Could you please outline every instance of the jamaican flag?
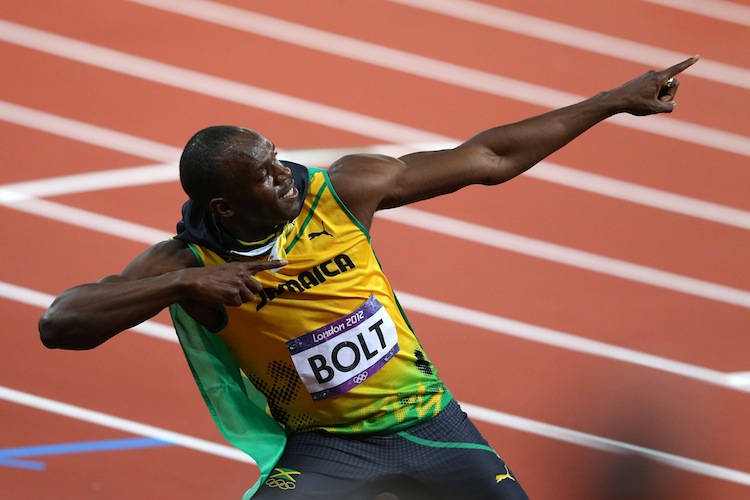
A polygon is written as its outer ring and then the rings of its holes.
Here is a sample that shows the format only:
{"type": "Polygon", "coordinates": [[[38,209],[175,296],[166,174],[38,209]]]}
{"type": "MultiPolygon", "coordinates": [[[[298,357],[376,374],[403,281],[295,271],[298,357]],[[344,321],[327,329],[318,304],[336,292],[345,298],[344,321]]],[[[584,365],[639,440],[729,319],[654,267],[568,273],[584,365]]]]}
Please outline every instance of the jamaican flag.
{"type": "Polygon", "coordinates": [[[286,444],[286,433],[267,412],[267,400],[242,373],[220,339],[190,317],[180,306],[175,304],[170,307],[170,313],[182,348],[199,389],[217,426],[228,442],[251,457],[257,464],[260,470],[260,479],[243,495],[243,500],[249,499],[267,478],[278,460],[286,444]]]}

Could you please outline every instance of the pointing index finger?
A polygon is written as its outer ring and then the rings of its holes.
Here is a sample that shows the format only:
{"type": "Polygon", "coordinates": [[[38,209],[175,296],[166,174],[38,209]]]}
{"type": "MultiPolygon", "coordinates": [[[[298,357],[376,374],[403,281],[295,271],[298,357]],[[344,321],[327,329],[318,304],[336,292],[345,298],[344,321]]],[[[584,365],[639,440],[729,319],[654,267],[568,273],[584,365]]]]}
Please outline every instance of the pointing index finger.
{"type": "Polygon", "coordinates": [[[261,265],[258,270],[274,269],[283,267],[288,264],[288,260],[270,260],[261,262],[261,265]]]}
{"type": "Polygon", "coordinates": [[[694,64],[700,59],[700,55],[695,55],[662,71],[663,75],[668,79],[677,75],[694,64]]]}
{"type": "Polygon", "coordinates": [[[275,269],[283,267],[288,264],[288,260],[260,260],[258,261],[247,261],[242,263],[243,267],[249,272],[253,274],[264,270],[275,269]]]}

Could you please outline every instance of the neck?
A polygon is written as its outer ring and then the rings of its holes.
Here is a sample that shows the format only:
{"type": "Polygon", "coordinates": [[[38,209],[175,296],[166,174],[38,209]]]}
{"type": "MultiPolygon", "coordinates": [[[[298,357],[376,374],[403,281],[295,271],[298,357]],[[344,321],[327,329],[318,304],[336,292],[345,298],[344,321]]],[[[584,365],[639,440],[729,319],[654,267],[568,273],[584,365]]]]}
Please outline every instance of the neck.
{"type": "Polygon", "coordinates": [[[237,227],[222,220],[222,225],[227,232],[238,241],[244,244],[254,244],[269,240],[280,232],[284,225],[276,225],[263,228],[254,228],[250,229],[237,227]]]}

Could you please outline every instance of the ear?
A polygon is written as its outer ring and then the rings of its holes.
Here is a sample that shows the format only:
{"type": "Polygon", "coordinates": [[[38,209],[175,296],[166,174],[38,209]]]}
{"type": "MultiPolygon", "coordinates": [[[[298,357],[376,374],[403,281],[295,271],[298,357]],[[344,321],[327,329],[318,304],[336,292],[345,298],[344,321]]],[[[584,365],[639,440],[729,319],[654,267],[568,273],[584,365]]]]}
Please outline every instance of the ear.
{"type": "Polygon", "coordinates": [[[224,198],[218,197],[220,198],[214,198],[209,201],[208,206],[209,209],[221,217],[230,217],[234,215],[235,211],[232,205],[229,201],[224,198]]]}

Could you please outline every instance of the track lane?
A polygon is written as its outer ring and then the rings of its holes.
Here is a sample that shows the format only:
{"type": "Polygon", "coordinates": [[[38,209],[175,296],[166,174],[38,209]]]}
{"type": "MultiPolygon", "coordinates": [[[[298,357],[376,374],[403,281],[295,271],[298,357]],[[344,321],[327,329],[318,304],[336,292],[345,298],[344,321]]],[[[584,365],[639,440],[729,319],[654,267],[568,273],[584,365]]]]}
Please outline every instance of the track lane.
{"type": "MultiPolygon", "coordinates": [[[[33,456],[26,459],[44,465],[44,470],[29,470],[0,466],[0,478],[3,482],[3,498],[9,500],[25,500],[31,498],[43,498],[52,495],[56,498],[93,498],[126,499],[136,495],[144,498],[171,497],[182,487],[186,495],[194,495],[204,498],[239,498],[245,490],[257,477],[257,470],[247,464],[201,453],[176,446],[127,450],[33,456]]],[[[79,421],[7,401],[0,401],[3,414],[8,421],[23,422],[24,426],[15,433],[17,440],[12,443],[3,438],[3,448],[52,445],[65,447],[80,443],[87,444],[116,439],[128,440],[138,438],[132,434],[79,421]]]]}
{"type": "Polygon", "coordinates": [[[501,453],[507,460],[532,498],[553,498],[563,500],[576,500],[582,498],[594,500],[609,500],[619,495],[632,494],[641,499],[652,500],[667,498],[689,498],[694,495],[700,498],[741,499],[746,495],[746,487],[728,482],[711,480],[632,456],[621,456],[574,447],[521,433],[500,429],[478,422],[479,430],[501,449],[501,453]],[[537,475],[529,475],[531,470],[537,475]]]}
{"type": "Polygon", "coordinates": [[[101,147],[80,145],[76,147],[67,139],[0,120],[0,134],[8,147],[4,149],[4,159],[11,165],[20,167],[0,170],[0,186],[20,182],[99,170],[104,167],[108,168],[129,167],[136,161],[135,156],[114,154],[111,149],[101,147]],[[76,150],[74,155],[60,153],[76,150]]]}
{"type": "Polygon", "coordinates": [[[564,331],[701,365],[726,366],[728,371],[745,371],[747,357],[745,331],[749,312],[744,309],[592,273],[500,250],[490,251],[474,245],[378,220],[373,231],[373,244],[386,271],[391,273],[395,288],[449,303],[564,331]],[[422,255],[416,250],[406,255],[385,241],[418,241],[419,249],[429,251],[429,258],[422,255]],[[387,224],[387,232],[379,232],[387,224]]]}
{"type": "Polygon", "coordinates": [[[745,439],[719,430],[739,426],[749,410],[746,394],[724,389],[653,370],[644,369],[627,364],[564,351],[547,346],[534,346],[523,340],[488,334],[483,330],[413,313],[408,313],[419,336],[438,367],[441,375],[459,400],[569,429],[620,440],[694,459],[747,471],[749,462],[741,453],[747,446],[745,439]],[[659,433],[640,440],[626,439],[613,424],[630,419],[636,419],[642,428],[666,426],[666,435],[675,438],[664,443],[658,441],[659,433]],[[726,412],[715,412],[716,407],[727,408],[726,412]],[[668,421],[675,425],[671,432],[668,426],[668,421]],[[473,367],[482,367],[478,373],[473,367]]]}
{"type": "Polygon", "coordinates": [[[603,32],[626,39],[632,39],[635,32],[639,41],[657,47],[663,47],[692,54],[696,46],[700,47],[704,55],[746,68],[750,67],[750,56],[742,51],[737,51],[734,42],[746,36],[746,27],[702,16],[643,2],[624,3],[587,0],[578,4],[575,10],[554,2],[526,3],[521,0],[504,0],[500,3],[489,0],[478,0],[482,3],[491,5],[501,3],[503,8],[561,22],[570,25],[603,32]],[[584,9],[587,15],[579,15],[584,9]]]}
{"type": "Polygon", "coordinates": [[[160,85],[80,64],[74,63],[34,51],[5,45],[15,57],[35,62],[25,70],[25,76],[35,83],[29,84],[18,82],[4,91],[3,98],[11,103],[47,112],[99,126],[108,127],[110,118],[116,118],[115,130],[181,148],[191,135],[208,123],[263,123],[265,133],[288,143],[292,137],[302,137],[298,142],[308,148],[322,144],[341,144],[353,146],[362,142],[363,138],[346,132],[318,126],[311,126],[305,122],[280,119],[277,115],[261,110],[248,108],[211,97],[197,97],[194,93],[160,85]],[[169,103],[169,112],[163,112],[148,103],[169,103]],[[49,74],[56,74],[56,86],[49,85],[49,74]],[[88,106],[79,106],[82,101],[90,102],[88,106]]]}
{"type": "Polygon", "coordinates": [[[617,200],[595,194],[534,181],[522,176],[503,186],[493,187],[471,187],[442,199],[432,199],[413,208],[485,227],[572,248],[685,276],[722,284],[742,290],[750,290],[750,272],[741,264],[750,246],[750,232],[745,230],[617,200]],[[676,260],[674,255],[684,255],[676,260]]]}

